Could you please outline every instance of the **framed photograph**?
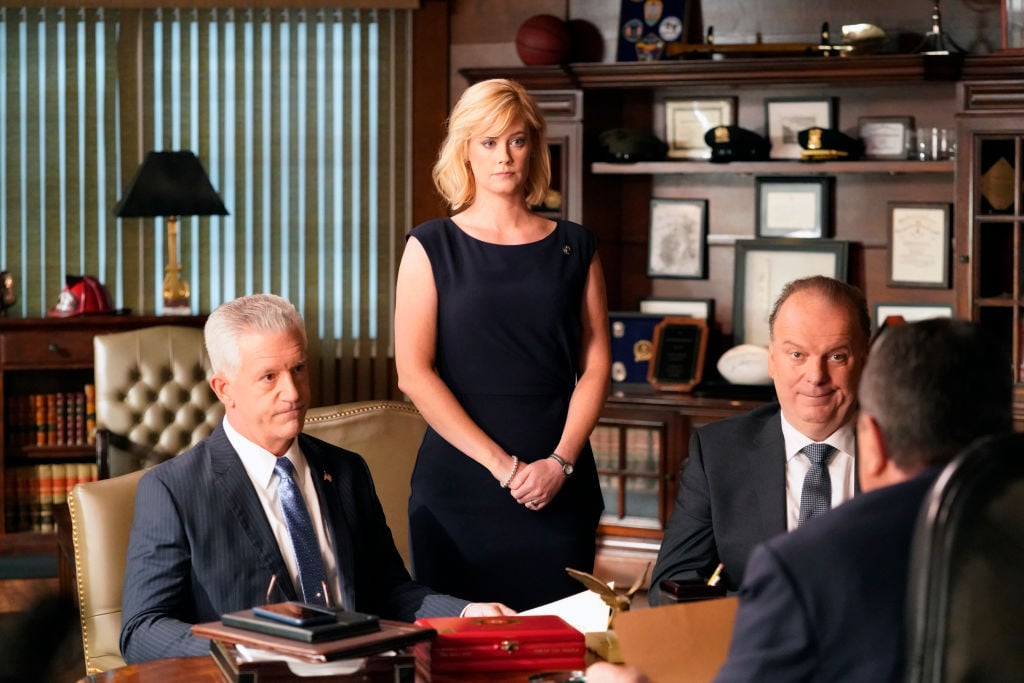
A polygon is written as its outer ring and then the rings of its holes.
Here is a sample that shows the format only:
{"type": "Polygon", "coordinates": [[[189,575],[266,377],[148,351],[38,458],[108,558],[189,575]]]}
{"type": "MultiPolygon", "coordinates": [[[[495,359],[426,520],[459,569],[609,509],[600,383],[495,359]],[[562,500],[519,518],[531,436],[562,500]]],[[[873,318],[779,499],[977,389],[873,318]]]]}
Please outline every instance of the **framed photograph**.
{"type": "Polygon", "coordinates": [[[666,298],[651,297],[640,300],[639,309],[642,313],[670,316],[679,316],[696,318],[710,321],[714,321],[714,299],[708,298],[666,298]]]}
{"type": "Polygon", "coordinates": [[[735,244],[735,261],[733,319],[733,345],[746,343],[767,346],[769,339],[768,318],[775,301],[785,284],[793,280],[814,275],[824,275],[845,281],[847,277],[849,242],[836,240],[770,239],[737,240],[735,244]]]}
{"type": "Polygon", "coordinates": [[[771,148],[770,157],[778,159],[799,159],[802,150],[797,137],[799,132],[812,127],[833,128],[835,124],[835,99],[830,97],[821,98],[769,98],[765,100],[766,129],[771,148]]]}
{"type": "Polygon", "coordinates": [[[648,380],[658,391],[690,391],[702,378],[708,333],[708,327],[705,320],[686,317],[667,317],[655,326],[653,358],[648,366],[648,380]]]}
{"type": "Polygon", "coordinates": [[[711,159],[711,148],[704,142],[705,134],[709,129],[722,125],[734,125],[736,118],[736,97],[726,97],[722,98],[703,98],[683,100],[665,100],[665,138],[668,145],[667,157],[671,158],[692,159],[711,159]]]}
{"type": "Polygon", "coordinates": [[[702,279],[706,277],[708,208],[708,200],[652,199],[650,206],[650,221],[648,275],[653,277],[686,278],[702,279]]]}
{"type": "Polygon", "coordinates": [[[901,318],[906,322],[914,322],[927,319],[938,318],[953,318],[953,306],[942,304],[903,303],[893,302],[879,302],[874,305],[873,323],[876,330],[882,326],[888,318],[895,316],[901,318]]]}
{"type": "Polygon", "coordinates": [[[948,288],[950,281],[950,204],[889,202],[889,235],[888,284],[892,286],[948,288]]]}
{"type": "Polygon", "coordinates": [[[763,237],[819,238],[827,235],[830,221],[831,207],[831,177],[778,177],[762,178],[755,179],[756,189],[756,236],[763,237]]]}
{"type": "Polygon", "coordinates": [[[865,146],[865,159],[907,159],[911,157],[914,126],[914,117],[860,117],[859,122],[859,136],[865,146]]]}

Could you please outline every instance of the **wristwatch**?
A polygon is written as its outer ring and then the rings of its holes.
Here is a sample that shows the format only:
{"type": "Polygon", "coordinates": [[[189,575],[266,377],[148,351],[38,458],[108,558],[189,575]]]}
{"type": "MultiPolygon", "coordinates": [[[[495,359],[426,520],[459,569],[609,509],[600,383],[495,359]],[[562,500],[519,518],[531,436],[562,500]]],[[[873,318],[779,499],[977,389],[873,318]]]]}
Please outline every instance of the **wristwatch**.
{"type": "Polygon", "coordinates": [[[555,453],[551,453],[548,457],[556,460],[560,464],[564,476],[568,477],[572,475],[574,471],[574,465],[555,453]]]}

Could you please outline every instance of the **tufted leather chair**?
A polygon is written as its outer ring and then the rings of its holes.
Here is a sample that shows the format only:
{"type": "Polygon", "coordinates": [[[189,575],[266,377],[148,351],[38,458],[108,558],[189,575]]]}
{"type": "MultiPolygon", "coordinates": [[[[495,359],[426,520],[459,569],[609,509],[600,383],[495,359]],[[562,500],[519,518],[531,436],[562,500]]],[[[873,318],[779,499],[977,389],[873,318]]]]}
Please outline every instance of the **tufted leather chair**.
{"type": "Polygon", "coordinates": [[[222,419],[223,407],[209,386],[210,367],[201,330],[185,326],[161,325],[137,330],[94,336],[94,380],[96,391],[97,461],[100,478],[113,477],[151,466],[182,452],[209,434],[222,419]]]}
{"type": "Polygon", "coordinates": [[[122,587],[130,527],[133,519],[135,490],[144,470],[139,470],[123,476],[75,485],[68,497],[82,635],[86,672],[92,674],[125,665],[119,650],[122,587]]]}
{"type": "Polygon", "coordinates": [[[412,470],[426,427],[425,421],[413,404],[407,402],[382,400],[346,403],[311,409],[307,412],[304,432],[333,444],[358,453],[366,460],[395,543],[407,567],[411,568],[408,533],[408,502],[412,470]]]}

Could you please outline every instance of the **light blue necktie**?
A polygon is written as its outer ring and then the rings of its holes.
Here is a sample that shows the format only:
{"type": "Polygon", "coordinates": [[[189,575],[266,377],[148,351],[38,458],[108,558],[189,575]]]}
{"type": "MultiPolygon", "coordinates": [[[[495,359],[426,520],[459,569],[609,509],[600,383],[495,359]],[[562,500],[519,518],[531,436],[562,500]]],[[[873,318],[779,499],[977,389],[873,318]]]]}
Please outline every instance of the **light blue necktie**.
{"type": "Polygon", "coordinates": [[[303,598],[306,603],[326,605],[327,601],[324,593],[326,586],[324,568],[316,535],[307,509],[298,486],[292,476],[295,468],[288,457],[278,457],[274,469],[279,478],[278,491],[280,501],[291,540],[298,569],[303,598]]]}
{"type": "Polygon", "coordinates": [[[805,476],[801,493],[798,526],[807,520],[829,511],[831,507],[831,481],[828,469],[828,463],[832,456],[837,450],[832,446],[822,443],[812,443],[801,450],[811,462],[810,468],[805,476]]]}

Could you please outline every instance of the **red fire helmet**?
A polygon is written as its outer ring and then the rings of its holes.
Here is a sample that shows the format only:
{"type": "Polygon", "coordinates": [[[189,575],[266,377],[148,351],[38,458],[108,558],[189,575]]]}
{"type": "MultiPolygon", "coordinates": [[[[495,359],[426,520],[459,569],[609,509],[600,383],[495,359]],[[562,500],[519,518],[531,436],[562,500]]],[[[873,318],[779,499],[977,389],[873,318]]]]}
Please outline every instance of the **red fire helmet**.
{"type": "Polygon", "coordinates": [[[106,288],[97,278],[87,275],[66,275],[66,285],[62,288],[57,304],[47,312],[47,317],[68,317],[76,315],[110,313],[114,310],[110,296],[106,288]]]}

